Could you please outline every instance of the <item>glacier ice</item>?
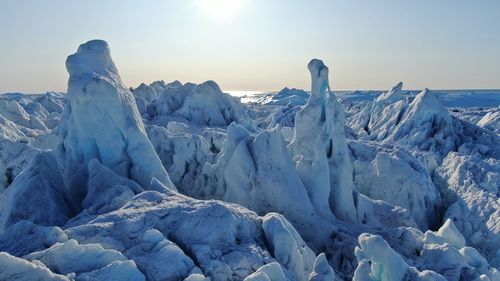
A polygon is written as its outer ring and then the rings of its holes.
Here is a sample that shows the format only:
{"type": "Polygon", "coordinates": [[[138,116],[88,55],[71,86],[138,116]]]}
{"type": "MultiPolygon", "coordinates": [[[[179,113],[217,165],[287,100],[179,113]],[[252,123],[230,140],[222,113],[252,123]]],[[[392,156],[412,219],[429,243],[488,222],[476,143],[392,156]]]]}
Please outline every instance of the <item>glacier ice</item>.
{"type": "Polygon", "coordinates": [[[387,92],[333,93],[330,88],[328,67],[320,60],[312,60],[308,66],[311,76],[311,92],[286,88],[247,105],[224,93],[214,81],[199,84],[158,81],[128,89],[121,80],[106,42],[94,39],[84,44],[66,62],[70,76],[67,94],[50,92],[42,95],[7,94],[0,96],[0,280],[169,280],[192,281],[227,280],[323,281],[328,280],[499,280],[499,226],[498,197],[500,148],[496,124],[498,108],[447,108],[440,100],[444,93],[405,91],[401,82],[387,92]]]}
{"type": "Polygon", "coordinates": [[[356,221],[356,213],[353,196],[352,169],[346,143],[344,131],[344,121],[343,108],[338,102],[335,96],[327,92],[330,88],[328,77],[328,69],[321,60],[312,60],[308,65],[311,77],[311,94],[307,104],[295,115],[295,131],[290,146],[295,159],[297,159],[297,167],[298,173],[308,192],[312,196],[311,201],[322,210],[332,209],[335,216],[345,220],[356,221]]]}

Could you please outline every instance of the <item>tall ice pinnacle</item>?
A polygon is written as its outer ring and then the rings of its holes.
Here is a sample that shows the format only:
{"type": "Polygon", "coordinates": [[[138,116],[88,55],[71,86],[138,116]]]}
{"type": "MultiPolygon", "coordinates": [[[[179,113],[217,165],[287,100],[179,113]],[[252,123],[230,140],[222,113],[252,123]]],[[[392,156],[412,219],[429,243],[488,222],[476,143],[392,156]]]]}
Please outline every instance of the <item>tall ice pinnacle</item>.
{"type": "Polygon", "coordinates": [[[86,178],[87,163],[94,158],[119,175],[135,180],[146,189],[150,188],[151,180],[155,178],[169,187],[174,188],[153,147],[146,134],[144,125],[132,94],[128,88],[123,84],[110,54],[110,50],[107,43],[101,40],[93,40],[81,45],[76,53],[67,57],[66,66],[70,76],[68,84],[67,107],[62,120],[59,132],[63,140],[64,165],[65,169],[63,176],[67,188],[74,189],[69,192],[78,197],[86,191],[82,185],[86,178]]]}
{"type": "Polygon", "coordinates": [[[333,213],[336,217],[348,221],[356,221],[356,210],[353,197],[352,166],[345,138],[344,125],[344,109],[337,100],[334,94],[330,93],[330,89],[328,77],[329,69],[321,60],[313,59],[308,65],[312,80],[310,97],[307,103],[295,116],[295,131],[290,147],[296,161],[298,172],[318,213],[327,216],[333,213]]]}

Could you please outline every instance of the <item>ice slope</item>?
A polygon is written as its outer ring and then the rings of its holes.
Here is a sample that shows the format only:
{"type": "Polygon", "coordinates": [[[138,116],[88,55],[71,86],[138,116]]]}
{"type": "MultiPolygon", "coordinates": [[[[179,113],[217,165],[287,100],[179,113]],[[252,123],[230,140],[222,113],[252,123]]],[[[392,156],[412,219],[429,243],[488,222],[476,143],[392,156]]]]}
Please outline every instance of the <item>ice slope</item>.
{"type": "Polygon", "coordinates": [[[477,122],[477,125],[484,128],[488,129],[498,134],[500,134],[500,108],[496,108],[489,112],[482,118],[477,122]]]}
{"type": "Polygon", "coordinates": [[[259,99],[255,102],[264,105],[279,105],[284,106],[288,104],[299,105],[304,105],[309,98],[309,94],[303,90],[294,88],[290,89],[286,87],[276,94],[270,94],[259,99]]]}

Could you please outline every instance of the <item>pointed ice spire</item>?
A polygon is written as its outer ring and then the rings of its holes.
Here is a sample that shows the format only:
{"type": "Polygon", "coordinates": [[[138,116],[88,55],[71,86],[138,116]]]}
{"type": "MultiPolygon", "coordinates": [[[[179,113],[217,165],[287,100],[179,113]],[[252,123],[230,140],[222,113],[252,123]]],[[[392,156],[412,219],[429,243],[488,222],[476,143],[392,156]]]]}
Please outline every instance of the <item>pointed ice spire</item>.
{"type": "Polygon", "coordinates": [[[313,59],[308,65],[312,80],[310,97],[306,105],[296,114],[294,136],[290,144],[291,149],[297,163],[297,169],[300,176],[318,213],[328,217],[332,213],[339,218],[348,221],[356,221],[356,215],[353,196],[352,168],[344,132],[344,110],[342,106],[337,100],[334,94],[329,92],[328,69],[321,60],[313,59]]]}
{"type": "Polygon", "coordinates": [[[430,112],[440,115],[449,115],[446,108],[442,102],[435,93],[427,88],[426,88],[420,93],[419,93],[410,105],[409,112],[423,111],[430,112]]]}
{"type": "Polygon", "coordinates": [[[392,88],[389,92],[382,94],[378,97],[377,96],[376,102],[388,102],[390,103],[403,99],[402,86],[403,88],[403,82],[400,82],[392,88]]]}

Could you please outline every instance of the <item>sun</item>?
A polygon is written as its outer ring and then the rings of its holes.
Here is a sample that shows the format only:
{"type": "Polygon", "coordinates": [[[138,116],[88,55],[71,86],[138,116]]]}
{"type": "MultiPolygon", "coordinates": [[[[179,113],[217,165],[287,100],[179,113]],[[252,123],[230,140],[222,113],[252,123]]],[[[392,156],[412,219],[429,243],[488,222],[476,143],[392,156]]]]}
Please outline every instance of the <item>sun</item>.
{"type": "Polygon", "coordinates": [[[240,11],[242,4],[242,0],[198,0],[198,4],[203,13],[211,17],[219,19],[227,19],[233,17],[240,11]]]}

